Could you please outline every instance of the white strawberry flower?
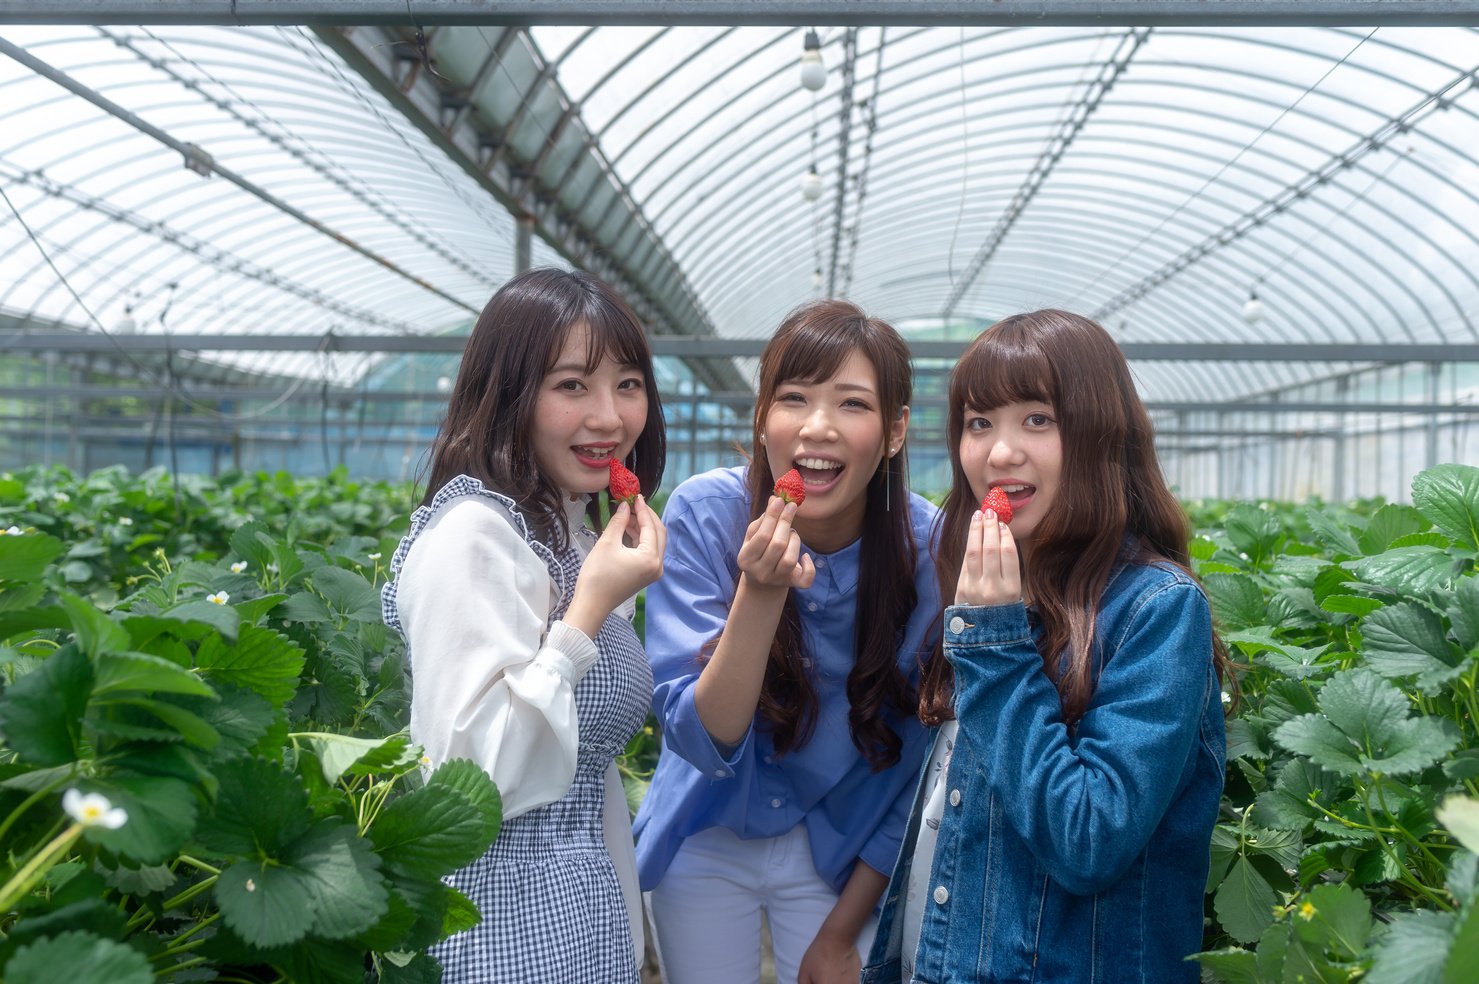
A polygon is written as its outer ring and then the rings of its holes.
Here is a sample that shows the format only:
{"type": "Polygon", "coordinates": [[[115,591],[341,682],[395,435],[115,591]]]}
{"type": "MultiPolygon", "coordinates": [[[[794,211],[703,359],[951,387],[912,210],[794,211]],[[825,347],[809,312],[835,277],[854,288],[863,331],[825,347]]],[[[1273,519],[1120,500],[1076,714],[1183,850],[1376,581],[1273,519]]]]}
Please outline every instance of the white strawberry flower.
{"type": "Polygon", "coordinates": [[[233,573],[241,573],[246,570],[248,564],[244,561],[239,561],[231,564],[230,568],[233,573]]]}
{"type": "Polygon", "coordinates": [[[368,559],[373,561],[377,561],[381,559],[382,555],[380,552],[376,552],[368,554],[368,559]]]}
{"type": "Polygon", "coordinates": [[[83,794],[77,788],[71,788],[64,793],[62,801],[63,809],[76,822],[86,827],[103,827],[107,829],[117,829],[125,824],[128,818],[126,811],[121,808],[114,807],[106,797],[98,793],[83,794]]]}
{"type": "Polygon", "coordinates": [[[128,516],[120,516],[117,523],[122,526],[131,526],[135,523],[132,518],[128,516]]]}
{"type": "Polygon", "coordinates": [[[228,603],[230,596],[225,590],[208,595],[206,599],[207,601],[215,604],[224,605],[228,603]]]}
{"type": "Polygon", "coordinates": [[[266,566],[266,570],[270,573],[276,574],[279,569],[277,564],[275,563],[268,563],[266,566]]]}
{"type": "Polygon", "coordinates": [[[0,535],[8,535],[17,536],[22,535],[22,530],[17,526],[13,525],[8,528],[0,531],[0,535]]]}
{"type": "Polygon", "coordinates": [[[54,500],[59,503],[65,503],[70,502],[70,497],[66,492],[58,491],[53,496],[54,500]]]}

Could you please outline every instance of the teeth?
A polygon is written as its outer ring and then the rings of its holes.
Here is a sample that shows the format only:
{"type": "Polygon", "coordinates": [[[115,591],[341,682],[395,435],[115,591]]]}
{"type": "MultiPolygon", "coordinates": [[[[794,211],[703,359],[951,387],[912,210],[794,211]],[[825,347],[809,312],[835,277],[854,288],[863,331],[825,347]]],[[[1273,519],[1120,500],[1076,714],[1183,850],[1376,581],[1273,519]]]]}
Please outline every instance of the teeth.
{"type": "Polygon", "coordinates": [[[581,446],[576,446],[575,450],[585,456],[593,458],[599,458],[610,457],[615,449],[609,448],[593,448],[581,446]]]}
{"type": "Polygon", "coordinates": [[[795,465],[815,470],[832,470],[839,469],[843,466],[838,462],[817,458],[806,458],[799,458],[795,460],[795,465]]]}
{"type": "Polygon", "coordinates": [[[1025,491],[1029,486],[1022,484],[1014,484],[998,486],[1005,492],[1012,493],[1025,491]]]}

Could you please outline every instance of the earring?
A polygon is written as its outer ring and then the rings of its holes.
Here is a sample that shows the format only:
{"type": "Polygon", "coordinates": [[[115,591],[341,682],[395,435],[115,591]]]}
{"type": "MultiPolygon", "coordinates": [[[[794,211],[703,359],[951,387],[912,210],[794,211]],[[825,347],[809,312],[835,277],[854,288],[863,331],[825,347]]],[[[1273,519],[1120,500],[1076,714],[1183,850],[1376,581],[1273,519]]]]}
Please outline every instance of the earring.
{"type": "Polygon", "coordinates": [[[890,501],[891,493],[890,468],[888,461],[885,461],[884,473],[885,491],[885,512],[891,512],[891,505],[890,501]]]}
{"type": "Polygon", "coordinates": [[[763,433],[759,438],[759,442],[763,447],[766,443],[766,437],[763,433]]]}

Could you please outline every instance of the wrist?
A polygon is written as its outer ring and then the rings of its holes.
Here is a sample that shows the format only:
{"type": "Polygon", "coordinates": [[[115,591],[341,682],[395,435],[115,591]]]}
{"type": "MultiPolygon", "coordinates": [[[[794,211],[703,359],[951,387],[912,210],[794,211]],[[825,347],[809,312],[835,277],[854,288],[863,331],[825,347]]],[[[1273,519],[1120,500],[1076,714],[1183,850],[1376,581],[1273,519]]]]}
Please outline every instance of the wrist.
{"type": "Polygon", "coordinates": [[[593,641],[612,610],[609,606],[603,609],[599,602],[594,602],[577,591],[562,619],[568,625],[580,631],[593,641]]]}

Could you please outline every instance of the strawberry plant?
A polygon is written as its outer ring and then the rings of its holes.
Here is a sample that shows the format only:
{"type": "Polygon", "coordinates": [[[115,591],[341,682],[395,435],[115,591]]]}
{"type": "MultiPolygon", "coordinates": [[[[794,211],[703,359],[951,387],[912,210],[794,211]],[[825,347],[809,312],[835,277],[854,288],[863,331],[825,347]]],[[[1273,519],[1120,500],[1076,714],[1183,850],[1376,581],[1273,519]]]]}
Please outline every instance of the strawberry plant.
{"type": "Polygon", "coordinates": [[[1206,977],[1235,982],[1315,981],[1438,982],[1476,979],[1479,974],[1479,916],[1474,916],[1475,860],[1453,818],[1473,810],[1479,772],[1479,468],[1445,464],[1419,474],[1412,482],[1413,504],[1348,508],[1233,505],[1193,542],[1193,553],[1227,641],[1245,663],[1239,712],[1228,724],[1228,778],[1209,882],[1210,949],[1199,956],[1206,977]]]}

